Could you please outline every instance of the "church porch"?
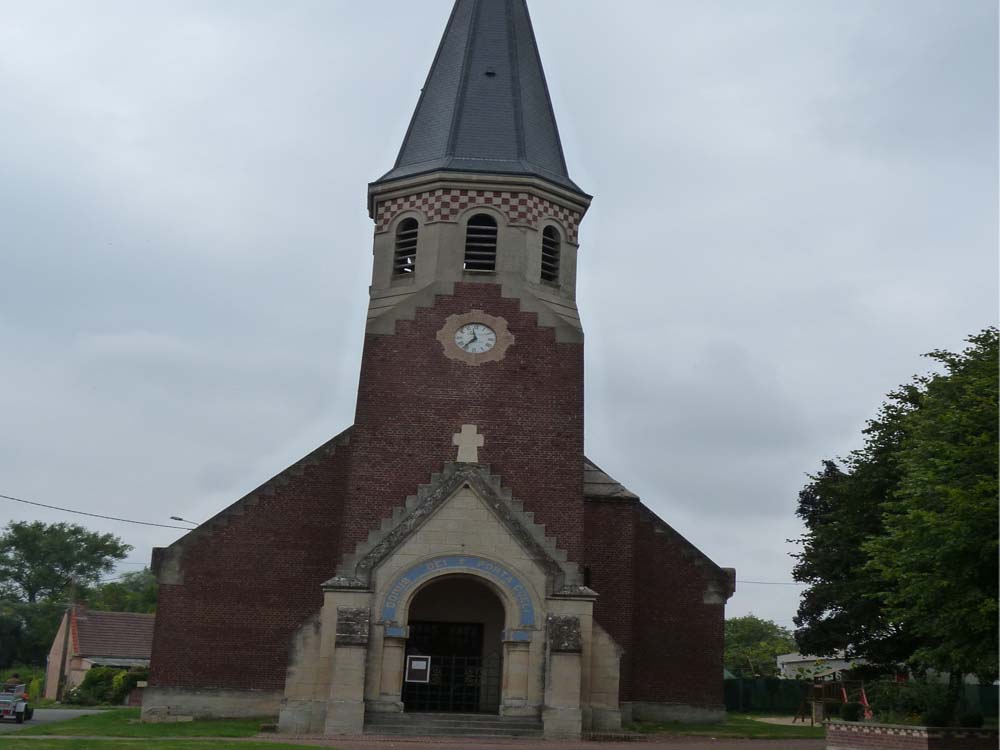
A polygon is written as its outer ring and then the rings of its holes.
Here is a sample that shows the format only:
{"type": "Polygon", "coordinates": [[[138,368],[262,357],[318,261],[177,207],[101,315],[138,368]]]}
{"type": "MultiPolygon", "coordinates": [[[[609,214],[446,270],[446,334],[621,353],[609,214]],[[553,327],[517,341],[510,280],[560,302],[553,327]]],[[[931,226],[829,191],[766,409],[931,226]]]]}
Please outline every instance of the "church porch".
{"type": "MultiPolygon", "coordinates": [[[[356,735],[377,723],[401,731],[415,722],[407,714],[434,712],[445,722],[448,714],[491,716],[514,730],[532,731],[543,725],[546,737],[578,737],[596,715],[590,693],[602,704],[601,695],[617,696],[617,647],[592,619],[594,593],[575,582],[576,571],[547,552],[551,543],[500,490],[499,480],[478,464],[450,463],[393,522],[369,538],[325,586],[326,603],[317,621],[303,628],[292,654],[280,723],[282,730],[342,735],[356,735]],[[595,681],[606,689],[591,689],[595,681]]],[[[617,724],[617,703],[595,709],[602,723],[617,724]]]]}

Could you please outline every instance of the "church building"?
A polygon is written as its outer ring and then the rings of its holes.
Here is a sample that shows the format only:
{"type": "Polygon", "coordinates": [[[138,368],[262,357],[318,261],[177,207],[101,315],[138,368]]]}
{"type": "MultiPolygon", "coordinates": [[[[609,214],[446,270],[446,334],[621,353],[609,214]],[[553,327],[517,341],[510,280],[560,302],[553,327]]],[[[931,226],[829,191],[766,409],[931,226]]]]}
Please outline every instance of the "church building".
{"type": "Polygon", "coordinates": [[[431,731],[442,717],[479,731],[561,737],[618,729],[624,720],[721,720],[724,604],[734,591],[735,570],[719,567],[584,454],[584,335],[575,295],[582,223],[592,198],[570,178],[525,0],[456,0],[394,167],[368,186],[367,202],[374,225],[373,269],[354,424],[152,557],[160,594],[143,718],[183,715],[226,717],[276,715],[282,732],[345,735],[431,731]]]}

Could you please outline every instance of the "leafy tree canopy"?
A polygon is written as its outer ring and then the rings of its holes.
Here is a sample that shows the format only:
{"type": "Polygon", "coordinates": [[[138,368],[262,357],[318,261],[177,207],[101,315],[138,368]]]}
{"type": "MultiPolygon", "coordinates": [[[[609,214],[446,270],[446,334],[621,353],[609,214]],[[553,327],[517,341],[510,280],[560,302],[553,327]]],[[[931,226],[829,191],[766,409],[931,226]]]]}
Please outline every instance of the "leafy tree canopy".
{"type": "Polygon", "coordinates": [[[777,673],[776,656],[795,651],[795,642],[790,631],[769,620],[759,618],[751,614],[740,617],[730,618],[725,621],[725,650],[724,663],[726,668],[736,676],[745,677],[773,676],[777,673]]]}
{"type": "Polygon", "coordinates": [[[78,525],[62,523],[52,524],[36,522],[10,522],[0,536],[0,597],[32,603],[45,599],[62,596],[71,581],[81,585],[94,584],[113,570],[115,561],[123,559],[132,548],[113,535],[93,532],[78,525]]]}
{"type": "MultiPolygon", "coordinates": [[[[88,586],[95,586],[102,576],[112,571],[116,561],[122,559],[132,548],[113,535],[91,532],[80,526],[62,523],[50,524],[39,522],[10,522],[0,533],[0,669],[14,663],[34,665],[43,664],[69,600],[71,584],[75,583],[77,595],[85,595],[88,586]]],[[[140,611],[146,611],[148,592],[144,592],[145,581],[128,579],[125,588],[135,593],[140,611]]],[[[104,588],[98,586],[94,591],[99,594],[104,588]]]]}
{"type": "Polygon", "coordinates": [[[14,664],[43,666],[65,610],[64,602],[54,601],[40,601],[34,604],[0,599],[0,670],[14,664]]]}
{"type": "Polygon", "coordinates": [[[918,378],[894,392],[864,431],[864,446],[839,462],[827,461],[800,493],[797,513],[807,528],[792,576],[810,586],[804,591],[796,620],[799,651],[825,656],[843,648],[851,658],[861,656],[884,667],[909,662],[916,668],[991,676],[997,672],[997,451],[998,331],[991,327],[968,339],[970,346],[960,354],[938,351],[927,355],[943,366],[943,373],[918,378]]]}
{"type": "Polygon", "coordinates": [[[962,674],[974,673],[991,682],[998,672],[997,590],[998,578],[998,330],[990,329],[968,339],[971,346],[958,355],[939,350],[927,355],[944,365],[944,373],[920,379],[920,407],[908,415],[898,455],[902,478],[885,505],[884,533],[867,541],[863,548],[870,558],[866,570],[886,585],[879,593],[892,620],[907,622],[920,643],[910,660],[921,667],[962,674]]]}
{"type": "Polygon", "coordinates": [[[156,579],[147,567],[139,571],[134,571],[123,574],[118,580],[105,583],[87,592],[84,597],[90,609],[109,611],[149,613],[155,612],[157,600],[157,586],[156,579]]]}

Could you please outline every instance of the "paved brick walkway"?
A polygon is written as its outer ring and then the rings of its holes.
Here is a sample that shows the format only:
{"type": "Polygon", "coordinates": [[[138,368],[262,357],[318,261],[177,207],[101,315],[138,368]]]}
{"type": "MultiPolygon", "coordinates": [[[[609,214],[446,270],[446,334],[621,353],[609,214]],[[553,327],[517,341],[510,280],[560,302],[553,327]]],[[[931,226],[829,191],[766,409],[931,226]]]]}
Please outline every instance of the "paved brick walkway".
{"type": "Polygon", "coordinates": [[[683,736],[669,736],[661,735],[639,741],[611,742],[538,740],[534,739],[494,739],[488,740],[436,737],[428,738],[388,736],[367,736],[360,738],[348,738],[324,739],[284,736],[275,736],[268,738],[277,741],[294,742],[322,747],[334,747],[338,750],[429,750],[434,747],[449,750],[697,750],[701,748],[707,750],[824,750],[826,743],[821,739],[756,740],[683,736]]]}
{"type": "MultiPolygon", "coordinates": [[[[209,740],[220,743],[224,741],[236,744],[247,741],[283,742],[342,750],[426,750],[441,748],[450,750],[825,750],[825,740],[780,739],[760,740],[663,735],[625,742],[567,741],[528,739],[495,739],[485,740],[473,738],[372,736],[356,738],[323,738],[270,734],[243,738],[202,737],[183,737],[184,740],[209,740]]],[[[125,746],[124,740],[132,740],[152,749],[159,743],[179,738],[144,738],[49,735],[32,735],[20,739],[43,741],[47,739],[72,740],[115,740],[125,746]]]]}

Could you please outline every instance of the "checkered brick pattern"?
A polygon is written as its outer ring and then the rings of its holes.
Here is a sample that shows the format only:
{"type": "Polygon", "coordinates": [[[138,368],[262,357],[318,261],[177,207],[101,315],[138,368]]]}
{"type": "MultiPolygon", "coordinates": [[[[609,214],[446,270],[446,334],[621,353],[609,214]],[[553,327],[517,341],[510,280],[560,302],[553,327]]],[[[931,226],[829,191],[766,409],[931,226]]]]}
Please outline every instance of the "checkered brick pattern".
{"type": "Polygon", "coordinates": [[[949,728],[891,725],[865,722],[859,723],[834,720],[826,724],[826,737],[827,747],[834,747],[843,750],[959,750],[996,750],[998,737],[996,729],[949,728]]]}
{"type": "Polygon", "coordinates": [[[441,221],[454,222],[462,211],[473,206],[488,206],[504,213],[511,225],[529,226],[537,228],[543,219],[550,218],[559,222],[566,228],[569,241],[576,245],[581,214],[526,192],[517,192],[443,188],[379,202],[376,213],[377,231],[386,231],[394,218],[402,211],[413,209],[421,211],[429,221],[441,221]]]}

